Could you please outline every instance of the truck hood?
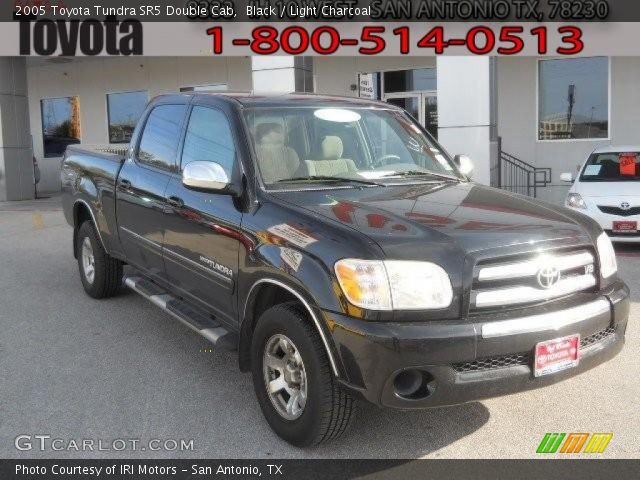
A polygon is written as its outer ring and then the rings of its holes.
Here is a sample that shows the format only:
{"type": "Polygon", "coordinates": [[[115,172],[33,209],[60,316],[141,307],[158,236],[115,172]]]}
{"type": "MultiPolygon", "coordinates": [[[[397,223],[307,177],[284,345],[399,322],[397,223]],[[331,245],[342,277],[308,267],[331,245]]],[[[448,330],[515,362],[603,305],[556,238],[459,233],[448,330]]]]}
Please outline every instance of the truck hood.
{"type": "Polygon", "coordinates": [[[581,237],[590,240],[581,218],[565,209],[500,190],[471,183],[437,183],[338,190],[282,192],[274,195],[282,200],[360,231],[378,244],[389,258],[407,259],[424,257],[430,247],[435,244],[444,244],[470,252],[508,246],[527,244],[532,246],[547,241],[581,237]]]}

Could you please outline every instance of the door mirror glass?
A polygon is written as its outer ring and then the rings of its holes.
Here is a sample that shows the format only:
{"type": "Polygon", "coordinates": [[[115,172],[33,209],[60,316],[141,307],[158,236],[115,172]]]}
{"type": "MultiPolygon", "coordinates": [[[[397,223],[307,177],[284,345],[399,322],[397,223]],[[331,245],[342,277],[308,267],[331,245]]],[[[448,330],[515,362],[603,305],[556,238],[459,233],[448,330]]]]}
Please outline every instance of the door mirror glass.
{"type": "Polygon", "coordinates": [[[573,181],[573,177],[572,173],[568,172],[563,172],[565,173],[561,173],[560,176],[561,181],[567,182],[571,182],[573,181]]]}
{"type": "Polygon", "coordinates": [[[457,155],[454,157],[454,161],[458,167],[461,173],[462,173],[470,178],[474,169],[472,160],[466,155],[457,155]]]}
{"type": "Polygon", "coordinates": [[[208,161],[194,161],[189,163],[184,167],[182,175],[182,182],[185,187],[197,190],[208,191],[214,191],[219,192],[228,188],[231,183],[223,167],[219,163],[208,161]]]}

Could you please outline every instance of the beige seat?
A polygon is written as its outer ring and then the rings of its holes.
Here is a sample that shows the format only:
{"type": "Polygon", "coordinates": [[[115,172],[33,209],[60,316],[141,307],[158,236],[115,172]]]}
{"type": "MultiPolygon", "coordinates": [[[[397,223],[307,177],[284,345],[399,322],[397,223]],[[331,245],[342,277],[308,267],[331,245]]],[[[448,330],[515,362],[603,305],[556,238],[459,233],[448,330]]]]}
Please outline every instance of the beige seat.
{"type": "Polygon", "coordinates": [[[281,180],[298,176],[300,165],[299,157],[295,150],[289,147],[284,144],[284,136],[282,126],[277,123],[263,123],[256,126],[256,153],[260,171],[266,184],[274,183],[281,180]]]}
{"type": "Polygon", "coordinates": [[[323,158],[319,160],[305,160],[305,164],[307,168],[309,175],[332,176],[337,176],[357,172],[357,168],[353,159],[342,158],[343,150],[343,143],[340,137],[336,136],[326,136],[321,143],[322,155],[323,158]]]}

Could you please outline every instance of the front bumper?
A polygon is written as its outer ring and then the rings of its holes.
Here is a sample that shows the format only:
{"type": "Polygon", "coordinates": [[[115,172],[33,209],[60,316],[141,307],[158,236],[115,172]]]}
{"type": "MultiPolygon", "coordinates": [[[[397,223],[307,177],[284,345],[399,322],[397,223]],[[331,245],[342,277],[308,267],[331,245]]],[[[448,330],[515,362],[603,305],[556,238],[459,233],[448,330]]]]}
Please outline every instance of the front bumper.
{"type": "Polygon", "coordinates": [[[605,213],[599,210],[597,206],[589,205],[587,209],[580,209],[571,207],[567,207],[577,212],[581,213],[590,217],[597,222],[600,226],[608,235],[612,242],[640,243],[640,232],[626,233],[614,233],[612,230],[614,221],[637,221],[640,227],[640,216],[621,216],[605,213]]]}
{"type": "Polygon", "coordinates": [[[546,313],[542,316],[504,319],[473,317],[460,321],[433,321],[426,323],[386,323],[368,322],[324,311],[325,319],[330,328],[338,356],[343,366],[342,383],[354,393],[377,405],[403,409],[422,408],[462,403],[546,386],[584,372],[612,358],[622,349],[629,311],[629,288],[620,281],[612,286],[601,296],[589,302],[601,308],[590,308],[580,319],[574,314],[572,322],[567,320],[569,308],[546,313]],[[539,342],[578,333],[581,337],[580,362],[576,367],[542,377],[534,377],[532,366],[534,346],[539,342]],[[417,395],[408,398],[398,394],[394,382],[398,374],[407,370],[417,370],[423,375],[425,386],[417,395]],[[532,327],[523,330],[520,320],[532,327]],[[555,325],[549,322],[550,317],[559,319],[555,325]],[[543,320],[539,325],[534,323],[539,317],[543,320]],[[499,321],[505,328],[496,328],[499,321]]]}

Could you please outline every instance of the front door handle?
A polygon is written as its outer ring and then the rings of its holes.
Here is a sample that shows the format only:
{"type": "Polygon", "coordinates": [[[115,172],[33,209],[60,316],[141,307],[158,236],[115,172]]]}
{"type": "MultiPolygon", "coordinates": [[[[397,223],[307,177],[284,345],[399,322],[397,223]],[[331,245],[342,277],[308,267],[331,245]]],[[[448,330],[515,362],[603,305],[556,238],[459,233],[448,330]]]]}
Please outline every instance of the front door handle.
{"type": "Polygon", "coordinates": [[[129,180],[125,179],[120,179],[119,184],[121,189],[126,190],[130,190],[131,188],[131,183],[129,180]]]}
{"type": "Polygon", "coordinates": [[[174,196],[170,196],[167,201],[169,205],[176,208],[180,208],[184,206],[184,202],[181,198],[174,196]]]}

